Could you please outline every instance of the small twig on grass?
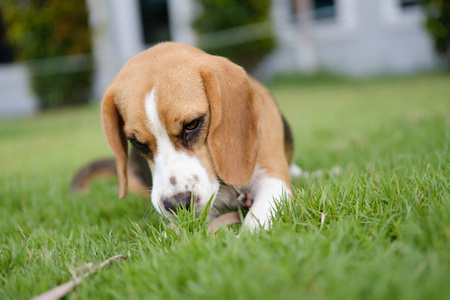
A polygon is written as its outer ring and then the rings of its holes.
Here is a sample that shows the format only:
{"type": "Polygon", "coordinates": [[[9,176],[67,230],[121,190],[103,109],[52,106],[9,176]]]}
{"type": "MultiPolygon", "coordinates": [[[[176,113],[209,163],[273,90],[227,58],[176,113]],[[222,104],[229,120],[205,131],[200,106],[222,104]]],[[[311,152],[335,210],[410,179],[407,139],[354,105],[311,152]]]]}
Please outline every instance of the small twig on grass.
{"type": "Polygon", "coordinates": [[[325,221],[325,219],[327,215],[328,214],[321,213],[321,222],[320,231],[322,229],[325,221]]]}
{"type": "Polygon", "coordinates": [[[80,284],[83,278],[85,278],[94,273],[98,270],[101,269],[110,263],[116,260],[122,259],[124,260],[129,257],[121,255],[117,255],[106,260],[97,266],[90,263],[82,267],[82,269],[86,270],[80,277],[74,276],[72,280],[65,283],[43,293],[31,299],[34,300],[52,300],[59,299],[67,295],[72,289],[80,284]]]}

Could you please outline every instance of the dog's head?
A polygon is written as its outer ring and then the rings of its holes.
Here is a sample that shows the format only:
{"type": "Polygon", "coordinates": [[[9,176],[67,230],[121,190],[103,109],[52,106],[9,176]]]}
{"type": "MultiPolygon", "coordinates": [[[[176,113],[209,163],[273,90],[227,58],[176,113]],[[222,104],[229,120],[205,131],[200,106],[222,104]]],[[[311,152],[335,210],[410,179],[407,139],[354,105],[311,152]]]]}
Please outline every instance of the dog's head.
{"type": "Polygon", "coordinates": [[[102,120],[107,140],[115,155],[119,181],[119,198],[125,197],[127,192],[127,139],[147,159],[153,176],[152,201],[157,210],[170,218],[178,205],[189,206],[192,197],[197,212],[201,210],[213,194],[217,193],[219,188],[219,180],[231,185],[244,185],[249,181],[255,168],[260,132],[259,128],[264,106],[264,100],[251,86],[250,80],[243,69],[224,58],[209,55],[193,47],[175,43],[163,43],[141,53],[129,60],[115,78],[106,92],[102,104],[102,120]]]}

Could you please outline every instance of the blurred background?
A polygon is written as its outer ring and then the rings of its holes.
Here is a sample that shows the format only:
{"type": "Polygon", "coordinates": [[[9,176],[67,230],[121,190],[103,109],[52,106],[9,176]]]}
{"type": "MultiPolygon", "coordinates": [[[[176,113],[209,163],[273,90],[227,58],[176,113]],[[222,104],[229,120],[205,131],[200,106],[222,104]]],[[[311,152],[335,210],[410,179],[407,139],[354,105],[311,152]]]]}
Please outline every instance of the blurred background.
{"type": "Polygon", "coordinates": [[[125,61],[139,52],[161,41],[175,41],[194,45],[208,52],[228,57],[262,80],[268,80],[280,74],[293,73],[317,74],[322,72],[355,77],[404,74],[448,68],[450,54],[450,0],[202,0],[97,0],[75,1],[43,0],[1,0],[0,5],[0,117],[27,115],[42,110],[99,101],[103,92],[125,61]]]}

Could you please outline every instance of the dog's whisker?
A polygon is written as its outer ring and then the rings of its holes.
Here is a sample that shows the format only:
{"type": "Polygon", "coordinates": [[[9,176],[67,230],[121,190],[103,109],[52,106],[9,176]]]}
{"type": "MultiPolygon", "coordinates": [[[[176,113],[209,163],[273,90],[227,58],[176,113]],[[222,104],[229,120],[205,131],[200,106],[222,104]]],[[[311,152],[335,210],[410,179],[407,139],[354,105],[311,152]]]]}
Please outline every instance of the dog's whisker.
{"type": "Polygon", "coordinates": [[[215,208],[213,207],[209,208],[215,212],[215,215],[218,215],[219,213],[219,211],[215,208]]]}
{"type": "Polygon", "coordinates": [[[221,184],[220,188],[221,188],[228,191],[229,192],[233,194],[239,194],[237,190],[235,190],[237,189],[233,187],[225,184],[221,184]]]}

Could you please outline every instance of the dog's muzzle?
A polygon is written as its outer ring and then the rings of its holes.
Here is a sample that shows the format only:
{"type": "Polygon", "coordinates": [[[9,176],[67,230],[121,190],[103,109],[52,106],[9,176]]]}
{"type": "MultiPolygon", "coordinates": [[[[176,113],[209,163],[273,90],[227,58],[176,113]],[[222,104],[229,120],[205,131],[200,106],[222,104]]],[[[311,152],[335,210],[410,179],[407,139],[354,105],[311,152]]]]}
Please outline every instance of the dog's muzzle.
{"type": "Polygon", "coordinates": [[[165,209],[171,213],[176,213],[178,208],[179,209],[185,206],[186,210],[191,210],[191,205],[194,205],[196,199],[194,195],[190,192],[186,192],[184,193],[179,193],[169,198],[163,198],[163,204],[165,209]]]}

